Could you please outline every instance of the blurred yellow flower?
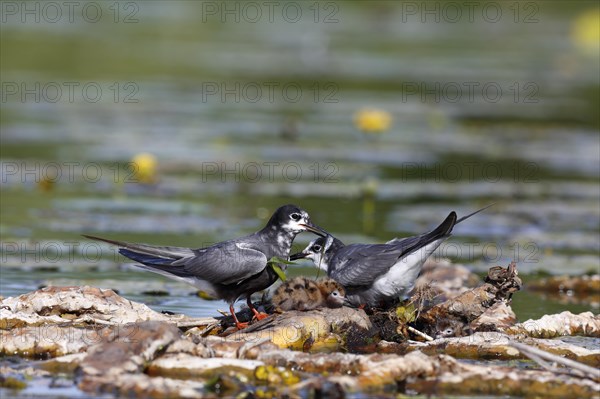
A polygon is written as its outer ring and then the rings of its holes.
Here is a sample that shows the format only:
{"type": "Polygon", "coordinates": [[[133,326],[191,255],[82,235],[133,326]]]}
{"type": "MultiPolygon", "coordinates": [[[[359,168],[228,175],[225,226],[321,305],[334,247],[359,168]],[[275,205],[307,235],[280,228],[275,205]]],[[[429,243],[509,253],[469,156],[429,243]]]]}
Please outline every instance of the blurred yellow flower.
{"type": "Polygon", "coordinates": [[[383,110],[368,108],[359,110],[355,115],[354,120],[355,126],[360,130],[366,133],[383,133],[391,127],[392,117],[389,112],[383,110]]]}
{"type": "Polygon", "coordinates": [[[50,178],[46,176],[45,176],[37,182],[37,187],[43,192],[48,192],[52,191],[54,187],[56,182],[56,178],[50,178]]]}
{"type": "Polygon", "coordinates": [[[157,180],[157,161],[155,156],[151,154],[147,153],[139,153],[132,159],[132,163],[136,165],[135,166],[134,175],[137,182],[144,184],[154,184],[157,180]]]}
{"type": "Polygon", "coordinates": [[[596,8],[594,9],[589,9],[583,12],[574,20],[571,32],[571,38],[572,42],[584,51],[588,51],[594,53],[598,53],[600,50],[600,8],[596,8]]]}

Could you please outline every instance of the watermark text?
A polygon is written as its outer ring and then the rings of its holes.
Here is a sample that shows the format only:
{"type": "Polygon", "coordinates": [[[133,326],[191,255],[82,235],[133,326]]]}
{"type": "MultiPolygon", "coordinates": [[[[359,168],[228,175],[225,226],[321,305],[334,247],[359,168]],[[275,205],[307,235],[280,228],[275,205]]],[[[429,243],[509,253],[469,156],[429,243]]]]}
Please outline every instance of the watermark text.
{"type": "Polygon", "coordinates": [[[139,23],[137,16],[140,8],[137,2],[129,1],[114,1],[110,2],[80,1],[1,1],[0,6],[2,23],[12,22],[41,24],[68,23],[75,23],[82,22],[94,24],[103,21],[110,21],[116,23],[139,23]]]}
{"type": "Polygon", "coordinates": [[[29,103],[27,102],[40,103],[97,103],[101,101],[111,101],[115,103],[139,103],[140,101],[138,97],[139,87],[135,82],[117,82],[103,83],[90,81],[88,82],[66,81],[60,82],[55,81],[49,82],[28,82],[2,81],[0,88],[0,103],[14,102],[29,103]]]}

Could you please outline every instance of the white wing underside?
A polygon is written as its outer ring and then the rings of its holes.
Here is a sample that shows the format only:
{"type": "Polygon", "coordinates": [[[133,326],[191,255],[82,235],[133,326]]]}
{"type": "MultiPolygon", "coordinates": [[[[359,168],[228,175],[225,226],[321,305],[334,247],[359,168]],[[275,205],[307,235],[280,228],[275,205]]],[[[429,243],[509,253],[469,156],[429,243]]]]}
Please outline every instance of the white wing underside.
{"type": "Polygon", "coordinates": [[[442,238],[429,244],[418,250],[404,257],[391,267],[389,271],[377,279],[373,285],[373,289],[382,295],[388,297],[396,297],[405,294],[413,288],[414,283],[420,272],[423,264],[428,257],[437,249],[446,238],[442,238]]]}

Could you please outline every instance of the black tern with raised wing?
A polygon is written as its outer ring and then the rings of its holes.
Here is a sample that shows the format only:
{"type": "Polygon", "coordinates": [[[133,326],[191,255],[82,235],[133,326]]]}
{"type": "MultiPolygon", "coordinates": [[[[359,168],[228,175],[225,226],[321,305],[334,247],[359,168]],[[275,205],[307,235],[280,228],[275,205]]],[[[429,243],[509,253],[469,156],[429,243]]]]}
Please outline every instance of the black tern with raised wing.
{"type": "Polygon", "coordinates": [[[363,305],[376,306],[388,300],[397,298],[408,293],[412,289],[425,261],[451,234],[453,227],[459,223],[491,206],[488,206],[459,219],[453,210],[440,225],[430,232],[415,236],[398,239],[393,239],[384,244],[356,244],[346,245],[338,239],[330,235],[320,237],[314,240],[301,252],[290,256],[291,260],[306,258],[311,260],[320,268],[326,271],[329,277],[339,282],[346,290],[346,299],[352,304],[358,306],[363,305]]]}
{"type": "Polygon", "coordinates": [[[299,232],[308,231],[321,235],[326,235],[319,227],[313,225],[307,212],[294,205],[286,205],[277,209],[264,228],[257,232],[243,237],[217,243],[209,247],[194,249],[179,247],[156,246],[118,241],[86,235],[85,237],[106,242],[120,247],[119,253],[139,263],[138,267],[193,285],[211,296],[228,301],[230,311],[238,328],[246,327],[247,323],[240,323],[235,314],[233,305],[237,300],[245,297],[249,307],[258,319],[266,317],[255,309],[251,301],[251,295],[272,285],[278,278],[278,274],[268,263],[273,258],[288,259],[293,240],[299,232]]]}

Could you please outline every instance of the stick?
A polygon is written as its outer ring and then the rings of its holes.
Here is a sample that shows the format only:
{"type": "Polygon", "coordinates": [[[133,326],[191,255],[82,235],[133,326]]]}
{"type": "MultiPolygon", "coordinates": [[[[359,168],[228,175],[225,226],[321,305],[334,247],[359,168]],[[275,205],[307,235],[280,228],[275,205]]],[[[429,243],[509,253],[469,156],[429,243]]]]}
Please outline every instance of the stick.
{"type": "Polygon", "coordinates": [[[202,319],[179,321],[175,322],[176,326],[179,328],[195,327],[208,326],[212,324],[217,323],[217,324],[220,322],[212,318],[202,318],[202,319]]]}
{"type": "MultiPolygon", "coordinates": [[[[600,372],[596,369],[579,362],[556,355],[540,349],[536,347],[516,342],[509,342],[509,344],[518,350],[524,355],[537,362],[536,358],[541,358],[581,372],[595,380],[600,380],[600,372]]],[[[545,364],[539,363],[543,366],[545,364]]]]}
{"type": "Polygon", "coordinates": [[[434,339],[430,336],[410,326],[408,326],[408,330],[413,333],[423,338],[427,341],[433,341],[434,339]]]}

